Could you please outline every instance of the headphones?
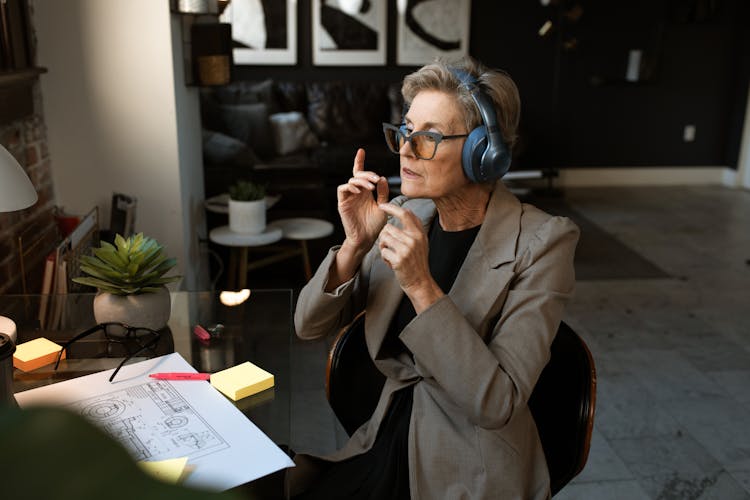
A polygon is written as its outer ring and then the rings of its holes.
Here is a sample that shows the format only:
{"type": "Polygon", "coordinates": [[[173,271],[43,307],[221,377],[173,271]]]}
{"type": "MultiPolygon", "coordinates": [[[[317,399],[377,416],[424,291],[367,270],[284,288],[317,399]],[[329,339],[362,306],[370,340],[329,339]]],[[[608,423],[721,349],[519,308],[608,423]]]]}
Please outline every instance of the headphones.
{"type": "Polygon", "coordinates": [[[462,166],[465,174],[471,182],[481,182],[498,179],[504,176],[509,169],[511,162],[511,155],[509,149],[503,140],[493,101],[486,93],[481,90],[479,81],[472,75],[462,70],[455,68],[449,68],[451,72],[469,92],[480,113],[483,123],[471,131],[465,141],[462,152],[462,166]]]}

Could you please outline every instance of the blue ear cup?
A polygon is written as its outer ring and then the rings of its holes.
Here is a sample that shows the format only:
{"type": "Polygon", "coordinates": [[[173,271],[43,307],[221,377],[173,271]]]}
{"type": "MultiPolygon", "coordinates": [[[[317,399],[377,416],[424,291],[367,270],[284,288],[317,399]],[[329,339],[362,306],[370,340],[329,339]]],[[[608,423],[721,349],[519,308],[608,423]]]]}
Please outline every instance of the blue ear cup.
{"type": "Polygon", "coordinates": [[[473,129],[469,134],[465,141],[462,152],[462,164],[463,170],[468,179],[473,182],[481,182],[484,176],[481,171],[482,157],[487,147],[487,135],[485,126],[482,125],[473,129]]]}
{"type": "Polygon", "coordinates": [[[465,174],[471,182],[482,182],[501,178],[508,171],[511,161],[510,152],[503,139],[493,103],[490,97],[482,91],[476,78],[468,73],[455,68],[450,70],[469,91],[481,115],[483,124],[470,132],[465,142],[462,153],[462,166],[465,174]]]}

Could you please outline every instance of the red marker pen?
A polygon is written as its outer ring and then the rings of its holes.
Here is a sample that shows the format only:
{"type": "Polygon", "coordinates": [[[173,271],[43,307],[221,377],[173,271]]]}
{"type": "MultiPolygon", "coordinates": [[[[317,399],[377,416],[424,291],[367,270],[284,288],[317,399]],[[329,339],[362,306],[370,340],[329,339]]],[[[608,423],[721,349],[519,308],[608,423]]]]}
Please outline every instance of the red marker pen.
{"type": "Polygon", "coordinates": [[[203,341],[209,341],[211,340],[211,336],[209,332],[203,327],[200,325],[196,325],[194,328],[193,332],[196,337],[203,341]]]}
{"type": "Polygon", "coordinates": [[[210,380],[210,373],[193,373],[171,372],[166,372],[164,373],[155,373],[149,374],[149,377],[160,380],[204,380],[206,381],[210,380]]]}

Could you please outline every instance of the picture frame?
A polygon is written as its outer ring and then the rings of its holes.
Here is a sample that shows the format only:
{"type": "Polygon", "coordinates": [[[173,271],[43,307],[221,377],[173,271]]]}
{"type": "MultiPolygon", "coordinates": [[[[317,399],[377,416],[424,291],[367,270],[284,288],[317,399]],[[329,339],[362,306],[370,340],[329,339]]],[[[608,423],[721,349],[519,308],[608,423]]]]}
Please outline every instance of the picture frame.
{"type": "Polygon", "coordinates": [[[297,61],[297,0],[232,0],[220,16],[220,21],[232,24],[233,57],[235,65],[295,65],[297,61]]]}
{"type": "Polygon", "coordinates": [[[312,30],[313,64],[333,66],[342,65],[386,65],[387,25],[387,1],[352,2],[336,0],[312,0],[312,30]],[[354,4],[365,11],[357,11],[353,9],[354,4]]]}
{"type": "Polygon", "coordinates": [[[431,62],[438,57],[453,59],[468,55],[469,43],[471,0],[447,0],[439,2],[421,2],[417,0],[397,0],[397,42],[396,53],[398,65],[420,66],[431,62]]]}

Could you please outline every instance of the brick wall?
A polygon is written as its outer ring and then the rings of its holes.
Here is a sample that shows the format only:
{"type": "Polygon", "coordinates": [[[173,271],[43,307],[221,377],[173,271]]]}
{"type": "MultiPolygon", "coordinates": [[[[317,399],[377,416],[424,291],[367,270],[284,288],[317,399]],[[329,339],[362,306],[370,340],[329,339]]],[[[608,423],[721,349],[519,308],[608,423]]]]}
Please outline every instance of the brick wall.
{"type": "MultiPolygon", "coordinates": [[[[33,87],[34,103],[34,113],[26,118],[6,124],[0,124],[0,142],[19,162],[31,180],[38,194],[39,200],[35,205],[24,210],[8,213],[0,213],[0,293],[18,293],[22,292],[21,263],[19,252],[18,237],[23,234],[27,250],[35,240],[43,234],[47,234],[47,229],[54,224],[51,213],[55,203],[51,171],[51,164],[47,144],[46,131],[41,102],[40,86],[37,80],[33,87]]],[[[28,292],[39,292],[41,285],[40,280],[42,264],[51,247],[47,240],[33,247],[24,258],[25,273],[28,292]]]]}

